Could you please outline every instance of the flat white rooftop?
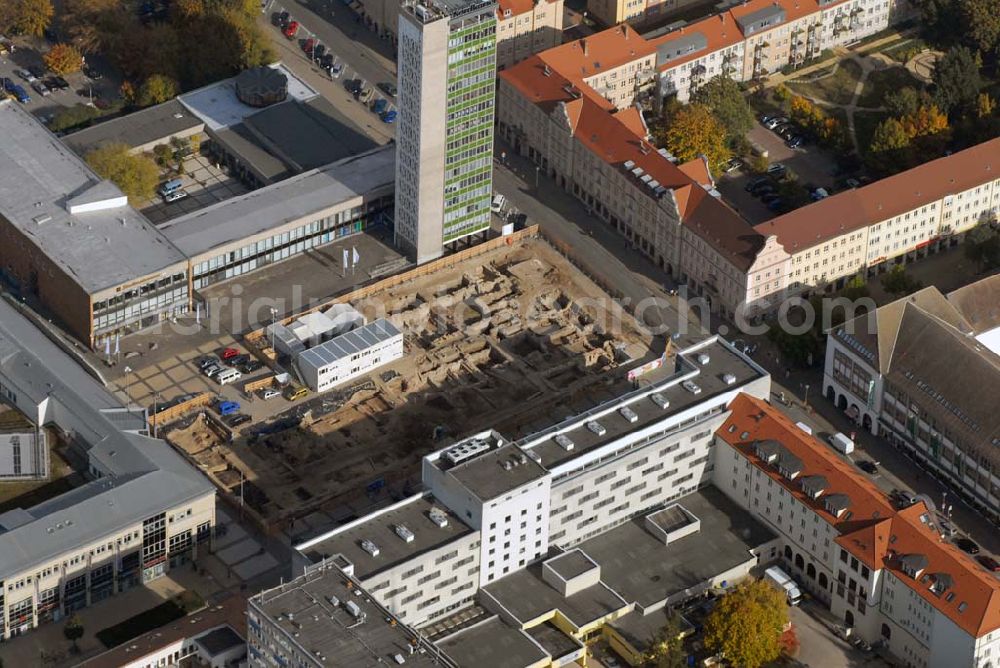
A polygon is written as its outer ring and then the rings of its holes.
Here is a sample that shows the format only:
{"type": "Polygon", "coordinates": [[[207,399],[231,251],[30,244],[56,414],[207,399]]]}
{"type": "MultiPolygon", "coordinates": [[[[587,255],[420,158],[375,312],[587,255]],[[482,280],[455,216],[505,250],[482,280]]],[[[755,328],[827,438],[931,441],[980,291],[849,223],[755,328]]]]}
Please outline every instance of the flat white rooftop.
{"type": "Polygon", "coordinates": [[[91,294],[162,270],[185,261],[185,257],[138,212],[123,202],[121,192],[113,185],[100,179],[84,162],[17,103],[11,100],[0,100],[0,202],[0,214],[31,240],[54,262],[60,266],[85,290],[91,294]],[[90,211],[70,214],[70,203],[90,211]]]}

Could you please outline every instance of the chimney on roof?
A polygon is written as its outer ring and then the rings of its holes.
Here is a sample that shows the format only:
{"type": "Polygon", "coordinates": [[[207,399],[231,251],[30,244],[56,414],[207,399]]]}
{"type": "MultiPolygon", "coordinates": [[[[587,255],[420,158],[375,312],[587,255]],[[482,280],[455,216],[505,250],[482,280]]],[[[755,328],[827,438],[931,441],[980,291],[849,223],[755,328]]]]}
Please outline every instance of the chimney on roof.
{"type": "Polygon", "coordinates": [[[588,47],[586,38],[584,38],[580,40],[581,48],[584,55],[588,55],[588,47]]]}
{"type": "Polygon", "coordinates": [[[623,23],[624,24],[621,24],[622,33],[625,39],[627,40],[629,35],[628,34],[628,28],[627,24],[623,23]]]}
{"type": "Polygon", "coordinates": [[[547,77],[552,75],[551,74],[551,70],[550,68],[546,63],[543,68],[543,75],[547,77]]]}

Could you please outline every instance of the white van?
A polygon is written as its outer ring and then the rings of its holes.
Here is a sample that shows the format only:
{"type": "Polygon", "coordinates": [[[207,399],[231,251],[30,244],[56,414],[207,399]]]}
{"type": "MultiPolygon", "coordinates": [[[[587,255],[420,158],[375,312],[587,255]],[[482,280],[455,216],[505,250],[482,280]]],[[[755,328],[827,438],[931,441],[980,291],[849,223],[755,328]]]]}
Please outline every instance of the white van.
{"type": "Polygon", "coordinates": [[[502,213],[503,209],[506,204],[506,197],[502,194],[498,193],[494,195],[491,206],[491,211],[498,214],[502,213]]]}
{"type": "Polygon", "coordinates": [[[242,375],[238,370],[230,368],[218,373],[215,378],[220,385],[224,385],[239,380],[242,375]]]}
{"type": "Polygon", "coordinates": [[[853,453],[855,443],[849,437],[842,433],[839,432],[829,437],[829,443],[839,452],[845,455],[853,453]]]}

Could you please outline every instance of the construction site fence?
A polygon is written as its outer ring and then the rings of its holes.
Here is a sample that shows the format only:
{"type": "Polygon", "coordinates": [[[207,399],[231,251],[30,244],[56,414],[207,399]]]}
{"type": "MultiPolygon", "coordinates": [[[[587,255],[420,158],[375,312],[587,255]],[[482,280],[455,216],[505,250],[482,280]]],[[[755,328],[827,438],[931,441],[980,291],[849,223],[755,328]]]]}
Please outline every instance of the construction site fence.
{"type": "Polygon", "coordinates": [[[214,398],[213,394],[209,392],[204,392],[186,401],[149,416],[148,421],[151,428],[154,426],[161,427],[180,418],[190,411],[210,405],[214,398]]]}
{"type": "MultiPolygon", "coordinates": [[[[340,296],[287,317],[280,321],[282,325],[309,313],[326,309],[335,304],[354,302],[405,283],[462,263],[470,259],[504,247],[513,245],[524,239],[540,236],[540,228],[535,225],[507,235],[501,236],[419,266],[406,272],[389,277],[340,296]]],[[[254,346],[260,349],[268,347],[266,337],[266,327],[261,327],[247,334],[244,340],[245,344],[254,346]]]]}
{"type": "Polygon", "coordinates": [[[264,389],[273,386],[275,378],[275,375],[268,375],[263,378],[246,382],[243,386],[243,390],[244,394],[249,395],[258,390],[264,389]]]}

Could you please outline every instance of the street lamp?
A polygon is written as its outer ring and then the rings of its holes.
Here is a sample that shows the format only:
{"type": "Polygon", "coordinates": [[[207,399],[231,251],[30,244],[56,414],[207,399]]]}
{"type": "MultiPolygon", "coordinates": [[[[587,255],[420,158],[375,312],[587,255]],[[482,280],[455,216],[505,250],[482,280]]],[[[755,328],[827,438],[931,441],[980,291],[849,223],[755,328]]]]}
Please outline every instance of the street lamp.
{"type": "Polygon", "coordinates": [[[275,351],[275,325],[277,312],[277,308],[271,307],[270,312],[272,320],[271,333],[271,347],[272,351],[275,351]]]}
{"type": "Polygon", "coordinates": [[[162,398],[158,392],[154,392],[153,415],[153,433],[152,435],[154,439],[157,438],[157,410],[158,400],[162,398]]]}
{"type": "Polygon", "coordinates": [[[536,164],[535,169],[535,184],[536,190],[539,186],[539,182],[540,166],[536,164]]]}
{"type": "Polygon", "coordinates": [[[130,375],[132,371],[131,366],[125,366],[124,369],[126,384],[126,392],[127,402],[126,409],[130,406],[131,402],[130,387],[130,375]]]}
{"type": "Polygon", "coordinates": [[[808,396],[810,387],[808,383],[807,382],[804,386],[804,404],[807,411],[808,411],[808,396]]]}

